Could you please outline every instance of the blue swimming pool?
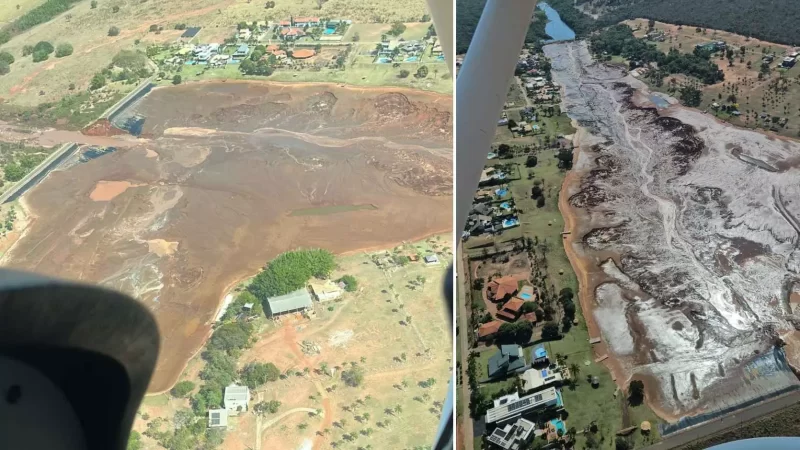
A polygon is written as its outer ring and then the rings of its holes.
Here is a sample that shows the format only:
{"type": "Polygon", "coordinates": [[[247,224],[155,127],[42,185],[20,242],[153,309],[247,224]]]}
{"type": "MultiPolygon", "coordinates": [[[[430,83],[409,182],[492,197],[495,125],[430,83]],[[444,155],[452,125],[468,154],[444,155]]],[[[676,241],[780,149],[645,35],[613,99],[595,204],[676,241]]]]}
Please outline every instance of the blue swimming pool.
{"type": "Polygon", "coordinates": [[[529,300],[531,297],[531,295],[527,293],[521,293],[523,294],[519,294],[519,298],[523,299],[524,300],[529,300]]]}
{"type": "Polygon", "coordinates": [[[444,61],[445,59],[446,58],[442,55],[440,55],[436,57],[436,60],[440,61],[444,61]]]}
{"type": "Polygon", "coordinates": [[[378,59],[376,62],[380,64],[389,63],[393,62],[392,61],[390,58],[380,57],[382,58],[378,58],[378,59]]]}
{"type": "Polygon", "coordinates": [[[512,208],[508,202],[504,202],[499,205],[502,209],[509,210],[512,208]]]}
{"type": "Polygon", "coordinates": [[[504,228],[508,228],[513,227],[519,225],[519,221],[516,219],[505,219],[502,224],[504,228]]]}
{"type": "Polygon", "coordinates": [[[334,28],[327,28],[324,30],[324,34],[326,35],[330,35],[335,33],[336,29],[334,28]]]}
{"type": "Polygon", "coordinates": [[[419,57],[413,56],[414,57],[409,57],[404,60],[406,62],[417,62],[419,59],[419,57]]]}
{"type": "Polygon", "coordinates": [[[557,431],[561,431],[562,433],[566,433],[566,431],[565,426],[563,421],[559,419],[553,419],[549,422],[553,425],[557,431]]]}
{"type": "Polygon", "coordinates": [[[508,192],[507,189],[497,189],[495,192],[496,195],[500,197],[501,197],[505,196],[508,192]]]}

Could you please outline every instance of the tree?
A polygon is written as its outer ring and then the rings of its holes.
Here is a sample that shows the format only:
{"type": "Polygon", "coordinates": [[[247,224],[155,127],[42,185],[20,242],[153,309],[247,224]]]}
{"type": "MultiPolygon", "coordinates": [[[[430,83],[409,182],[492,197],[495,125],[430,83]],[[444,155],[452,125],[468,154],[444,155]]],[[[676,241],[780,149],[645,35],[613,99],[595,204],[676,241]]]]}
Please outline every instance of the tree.
{"type": "Polygon", "coordinates": [[[298,289],[304,288],[311,277],[324,278],[328,276],[335,266],[333,254],[325,250],[316,249],[314,250],[300,250],[283,253],[269,263],[264,270],[254,277],[248,289],[252,293],[263,302],[270,297],[286,294],[298,289]]]}
{"type": "Polygon", "coordinates": [[[250,363],[244,367],[240,375],[242,382],[250,388],[253,389],[259,387],[268,382],[272,382],[278,380],[280,376],[280,370],[272,363],[250,363]]]}
{"type": "Polygon", "coordinates": [[[114,26],[113,26],[109,28],[108,32],[108,36],[115,37],[113,36],[117,36],[120,34],[120,30],[118,27],[114,26]]]}
{"type": "Polygon", "coordinates": [[[36,52],[44,52],[49,55],[49,54],[54,52],[54,48],[52,44],[50,42],[46,41],[40,41],[34,46],[33,51],[36,52]]]}
{"type": "Polygon", "coordinates": [[[356,42],[360,41],[360,34],[357,32],[355,32],[352,37],[352,41],[355,42],[356,42]]]}
{"type": "Polygon", "coordinates": [[[348,292],[356,292],[358,284],[356,278],[351,275],[345,275],[336,281],[339,282],[343,282],[345,285],[345,290],[348,292]]]}
{"type": "Polygon", "coordinates": [[[414,75],[418,78],[423,78],[427,77],[428,73],[428,67],[423,65],[418,68],[416,74],[414,75]]]}
{"type": "Polygon", "coordinates": [[[348,386],[355,387],[359,386],[363,383],[364,375],[364,370],[359,366],[352,366],[351,369],[343,371],[341,375],[342,379],[348,386]]]}
{"type": "Polygon", "coordinates": [[[543,192],[542,188],[538,185],[534,185],[532,189],[532,198],[537,199],[543,196],[543,192]]]}
{"type": "Polygon", "coordinates": [[[172,388],[170,392],[172,396],[181,398],[184,397],[193,391],[195,387],[194,383],[188,380],[185,380],[178,383],[172,388]]]}
{"type": "Polygon", "coordinates": [[[406,78],[410,75],[410,71],[406,70],[407,69],[401,69],[398,76],[400,78],[406,78]]]}
{"type": "Polygon", "coordinates": [[[33,62],[39,62],[47,60],[49,57],[48,53],[47,53],[43,51],[37,51],[33,53],[33,57],[32,58],[33,62]]]}
{"type": "Polygon", "coordinates": [[[4,61],[0,61],[0,76],[8,74],[10,71],[10,65],[6,62],[4,61]]]}
{"type": "Polygon", "coordinates": [[[96,9],[98,4],[99,3],[95,0],[92,0],[90,4],[90,9],[96,9]]]}
{"type": "Polygon", "coordinates": [[[134,430],[130,433],[128,441],[127,450],[141,450],[142,448],[141,436],[139,432],[134,430]]]}
{"type": "Polygon", "coordinates": [[[174,85],[178,85],[181,84],[182,80],[182,78],[180,74],[175,74],[177,75],[174,75],[172,82],[174,85]]]}
{"type": "Polygon", "coordinates": [[[538,208],[542,208],[545,204],[545,197],[543,196],[541,196],[537,198],[537,206],[538,208]]]}
{"type": "Polygon", "coordinates": [[[33,52],[34,54],[34,46],[30,45],[24,45],[22,51],[22,56],[24,57],[32,54],[33,52]]]}
{"type": "Polygon", "coordinates": [[[113,6],[112,8],[112,12],[115,13],[119,12],[120,8],[119,6],[113,6]]]}
{"type": "Polygon", "coordinates": [[[202,415],[206,413],[208,409],[215,408],[222,406],[223,400],[222,387],[216,387],[205,385],[191,398],[192,408],[196,415],[202,415]]]}
{"type": "Polygon", "coordinates": [[[59,44],[54,55],[58,58],[65,57],[73,54],[73,47],[71,44],[67,43],[61,43],[63,44],[59,44]]]}
{"type": "Polygon", "coordinates": [[[630,450],[631,446],[627,439],[623,437],[617,437],[615,441],[615,450],[630,450]]]}
{"type": "Polygon", "coordinates": [[[537,165],[538,161],[537,157],[534,155],[530,155],[526,160],[526,167],[530,167],[528,168],[534,167],[537,165]]]}
{"type": "Polygon", "coordinates": [[[629,385],[629,402],[632,406],[636,406],[641,405],[644,399],[644,383],[640,380],[632,380],[629,385]]]}
{"type": "Polygon", "coordinates": [[[696,107],[700,105],[702,101],[702,92],[698,89],[694,87],[690,86],[684,86],[680,91],[680,99],[684,105],[691,107],[696,107]]]}
{"type": "Polygon", "coordinates": [[[580,366],[576,363],[572,363],[569,368],[571,376],[573,379],[577,379],[577,378],[580,374],[581,370],[580,366]]]}
{"type": "Polygon", "coordinates": [[[545,324],[542,330],[542,339],[551,340],[556,339],[560,337],[558,324],[552,322],[548,322],[550,323],[545,324]]]}
{"type": "Polygon", "coordinates": [[[224,324],[215,330],[207,345],[208,350],[220,350],[232,355],[236,355],[242,349],[249,345],[253,328],[251,324],[247,322],[236,322],[224,324]]]}
{"type": "Polygon", "coordinates": [[[398,36],[402,34],[406,29],[407,28],[405,24],[401,22],[394,22],[391,27],[390,31],[387,33],[394,36],[398,36]]]}

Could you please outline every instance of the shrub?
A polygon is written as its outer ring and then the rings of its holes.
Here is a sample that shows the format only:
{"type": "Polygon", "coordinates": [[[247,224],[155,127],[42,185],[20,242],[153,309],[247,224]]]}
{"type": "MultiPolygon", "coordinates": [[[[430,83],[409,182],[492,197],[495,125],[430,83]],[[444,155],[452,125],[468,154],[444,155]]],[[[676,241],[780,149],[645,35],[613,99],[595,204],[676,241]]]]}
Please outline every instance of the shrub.
{"type": "Polygon", "coordinates": [[[348,292],[355,292],[357,289],[357,280],[351,275],[345,275],[336,281],[345,283],[345,290],[348,292]]]}
{"type": "Polygon", "coordinates": [[[259,387],[268,382],[272,382],[278,380],[280,376],[280,370],[272,363],[250,363],[244,367],[240,375],[242,382],[250,388],[253,389],[259,387]]]}
{"type": "Polygon", "coordinates": [[[119,6],[113,6],[112,11],[114,13],[115,13],[119,12],[120,8],[119,6]]]}
{"type": "Polygon", "coordinates": [[[341,375],[342,379],[347,385],[352,387],[356,387],[360,386],[363,382],[364,376],[364,370],[359,366],[355,366],[350,369],[343,371],[341,375]]]}
{"type": "Polygon", "coordinates": [[[192,382],[187,380],[185,380],[178,383],[172,388],[170,392],[172,396],[182,398],[184,397],[193,391],[196,385],[192,382]]]}
{"type": "Polygon", "coordinates": [[[538,161],[537,157],[534,155],[530,155],[526,160],[526,167],[534,167],[537,165],[538,161]]]}
{"type": "Polygon", "coordinates": [[[179,23],[181,24],[176,24],[174,27],[175,30],[185,30],[186,28],[186,24],[184,23],[179,23]]]}
{"type": "Polygon", "coordinates": [[[402,69],[399,74],[399,78],[406,78],[410,75],[410,71],[406,70],[407,69],[402,69]]]}
{"type": "Polygon", "coordinates": [[[120,30],[118,27],[114,26],[113,26],[109,28],[108,32],[108,36],[113,36],[111,37],[117,36],[120,34],[120,30]]]}
{"type": "Polygon", "coordinates": [[[67,43],[62,43],[64,44],[59,44],[56,50],[55,56],[58,58],[64,57],[73,54],[73,47],[71,44],[67,43]]]}
{"type": "Polygon", "coordinates": [[[173,77],[172,83],[175,85],[177,85],[181,84],[182,80],[182,79],[181,75],[177,74],[173,77]]]}
{"type": "Polygon", "coordinates": [[[90,4],[90,9],[96,9],[98,4],[99,3],[95,0],[92,0],[90,4]]]}
{"type": "Polygon", "coordinates": [[[537,198],[537,206],[538,208],[542,208],[545,204],[545,197],[543,196],[541,196],[537,198]]]}
{"type": "Polygon", "coordinates": [[[2,51],[1,53],[0,51],[0,61],[7,63],[9,65],[14,64],[15,60],[14,56],[10,53],[6,51],[2,51]]]}
{"type": "Polygon", "coordinates": [[[427,66],[422,66],[417,69],[416,76],[418,78],[423,78],[427,77],[428,73],[428,69],[427,66]]]}
{"type": "Polygon", "coordinates": [[[34,47],[31,45],[24,45],[22,51],[22,56],[24,57],[30,55],[34,52],[34,47]]]}
{"type": "Polygon", "coordinates": [[[157,24],[152,24],[149,28],[149,32],[154,32],[158,31],[159,27],[157,24]]]}
{"type": "Polygon", "coordinates": [[[106,81],[105,77],[101,74],[96,74],[91,80],[89,89],[92,90],[96,90],[101,88],[106,85],[106,81]]]}
{"type": "Polygon", "coordinates": [[[35,45],[33,49],[35,54],[35,52],[43,51],[49,54],[54,52],[54,48],[52,44],[50,42],[46,41],[40,41],[35,45]]]}
{"type": "Polygon", "coordinates": [[[8,63],[4,61],[0,61],[0,76],[7,74],[10,72],[10,67],[8,63]]]}
{"type": "Polygon", "coordinates": [[[398,36],[402,34],[406,29],[406,25],[404,23],[400,22],[397,22],[393,23],[389,32],[387,33],[394,36],[398,36]]]}
{"type": "Polygon", "coordinates": [[[43,51],[37,51],[33,53],[33,62],[39,62],[47,60],[49,57],[48,53],[47,53],[43,51]]]}

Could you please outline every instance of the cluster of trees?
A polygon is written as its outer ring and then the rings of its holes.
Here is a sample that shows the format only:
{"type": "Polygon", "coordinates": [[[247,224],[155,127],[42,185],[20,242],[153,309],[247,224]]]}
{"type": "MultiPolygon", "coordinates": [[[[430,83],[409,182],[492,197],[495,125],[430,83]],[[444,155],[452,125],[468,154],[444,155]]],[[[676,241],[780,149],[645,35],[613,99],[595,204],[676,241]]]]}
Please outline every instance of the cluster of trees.
{"type": "MultiPolygon", "coordinates": [[[[707,28],[719,29],[772,42],[793,45],[797,43],[796,25],[800,20],[800,11],[795,0],[774,0],[767,2],[754,2],[750,0],[705,0],[701,2],[694,0],[592,0],[591,4],[600,15],[597,27],[619,22],[625,19],[643,17],[669,23],[707,28]]],[[[578,3],[589,3],[589,0],[578,0],[578,3]]],[[[571,0],[568,5],[574,10],[571,0]]],[[[556,0],[557,4],[565,0],[556,0]]],[[[561,8],[557,8],[562,15],[561,8]]]]}
{"type": "Polygon", "coordinates": [[[254,62],[252,59],[247,59],[241,62],[240,66],[240,70],[244,75],[266,76],[270,76],[274,71],[274,66],[276,59],[272,54],[268,60],[260,59],[254,62]]]}
{"type": "Polygon", "coordinates": [[[534,180],[534,184],[531,191],[531,197],[537,201],[537,207],[542,208],[545,204],[545,196],[543,190],[541,186],[541,180],[534,180]]]}
{"type": "Polygon", "coordinates": [[[388,34],[394,36],[398,36],[402,34],[406,29],[407,28],[405,24],[401,22],[394,22],[391,27],[391,28],[388,32],[388,34]]]}
{"type": "Polygon", "coordinates": [[[263,302],[270,297],[286,294],[304,287],[311,277],[326,278],[336,266],[333,254],[328,251],[320,249],[309,249],[283,253],[271,261],[252,281],[247,289],[263,302]]]}
{"type": "Polygon", "coordinates": [[[15,182],[20,180],[31,171],[46,158],[44,154],[22,154],[20,156],[5,164],[3,168],[4,178],[7,181],[15,182]]]}
{"type": "MultiPolygon", "coordinates": [[[[456,50],[458,54],[466,53],[486,2],[486,0],[456,0],[456,18],[458,25],[456,28],[456,50]]],[[[546,14],[542,11],[537,9],[534,14],[533,18],[526,34],[525,42],[529,44],[537,44],[550,38],[545,31],[547,20],[546,14]]]]}
{"type": "Polygon", "coordinates": [[[695,107],[699,106],[702,101],[702,92],[698,89],[692,86],[687,85],[680,89],[680,99],[685,106],[695,107]]]}
{"type": "Polygon", "coordinates": [[[36,26],[52,19],[70,9],[75,4],[81,0],[46,0],[45,2],[24,14],[5,27],[0,32],[0,45],[8,42],[12,37],[36,26]]]}
{"type": "Polygon", "coordinates": [[[570,170],[573,165],[573,151],[571,148],[567,149],[563,148],[555,155],[558,160],[558,168],[565,170],[570,170]]]}
{"type": "Polygon", "coordinates": [[[247,291],[243,291],[237,295],[235,299],[229,304],[221,319],[222,321],[226,322],[234,319],[241,315],[241,316],[246,319],[263,315],[263,306],[251,292],[247,291]],[[248,311],[244,310],[244,305],[253,303],[253,307],[248,311]]]}
{"type": "Polygon", "coordinates": [[[710,53],[698,50],[691,54],[683,53],[673,48],[666,54],[658,50],[655,46],[635,37],[631,28],[623,23],[608,28],[593,35],[590,39],[591,49],[596,54],[618,55],[630,60],[633,67],[637,64],[657,63],[661,78],[669,74],[679,73],[695,77],[707,84],[713,84],[724,80],[724,74],[715,63],[710,60],[710,53]]]}

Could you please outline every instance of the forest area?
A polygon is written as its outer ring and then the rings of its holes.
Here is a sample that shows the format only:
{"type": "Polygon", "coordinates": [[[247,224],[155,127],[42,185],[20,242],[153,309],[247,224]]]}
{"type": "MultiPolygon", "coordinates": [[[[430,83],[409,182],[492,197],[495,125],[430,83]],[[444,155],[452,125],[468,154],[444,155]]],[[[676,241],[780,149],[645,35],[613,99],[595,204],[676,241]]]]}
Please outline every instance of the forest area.
{"type": "Polygon", "coordinates": [[[6,43],[14,36],[34,27],[35,26],[47,22],[60,14],[65,12],[80,0],[47,0],[46,2],[23,15],[10,24],[3,27],[0,33],[0,44],[6,43]]]}
{"type": "MultiPolygon", "coordinates": [[[[456,36],[456,54],[462,54],[466,53],[486,2],[486,0],[457,0],[456,21],[457,19],[456,36]]],[[[546,15],[543,11],[536,9],[534,16],[526,34],[525,43],[530,44],[539,44],[540,42],[549,38],[545,31],[547,20],[546,15]]]]}
{"type": "MultiPolygon", "coordinates": [[[[562,20],[575,31],[578,38],[586,37],[593,32],[628,19],[643,18],[681,25],[718,29],[777,43],[800,46],[800,33],[796,32],[800,20],[800,8],[795,0],[772,0],[768,2],[752,0],[578,0],[578,9],[572,0],[547,0],[548,4],[559,12],[562,20]],[[596,20],[584,12],[597,14],[596,20]]],[[[461,54],[466,52],[485,4],[485,0],[457,0],[457,27],[456,36],[457,52],[461,54]]],[[[533,37],[529,31],[529,38],[533,37]]]]}

